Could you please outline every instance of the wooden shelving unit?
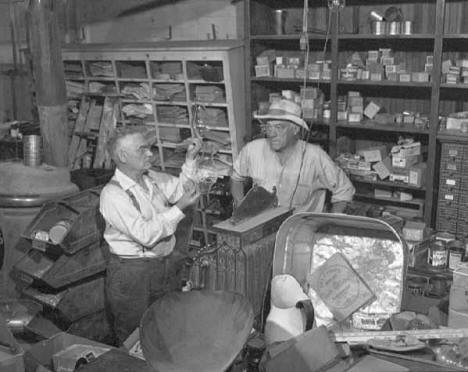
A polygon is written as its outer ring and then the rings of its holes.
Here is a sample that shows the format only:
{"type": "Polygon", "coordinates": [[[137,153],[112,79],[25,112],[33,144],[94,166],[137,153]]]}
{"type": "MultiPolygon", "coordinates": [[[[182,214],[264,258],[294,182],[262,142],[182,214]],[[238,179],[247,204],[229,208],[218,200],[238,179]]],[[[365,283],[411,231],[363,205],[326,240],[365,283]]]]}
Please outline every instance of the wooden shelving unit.
{"type": "MultiPolygon", "coordinates": [[[[242,147],[249,128],[246,122],[243,46],[243,42],[232,40],[224,41],[175,41],[148,43],[122,44],[95,44],[67,45],[62,52],[67,84],[72,82],[81,84],[84,92],[100,89],[117,94],[120,98],[120,116],[117,125],[138,125],[147,126],[155,140],[153,150],[157,155],[154,167],[177,175],[185,157],[185,152],[177,152],[177,145],[188,137],[194,136],[193,125],[222,138],[218,155],[226,164],[232,164],[242,147]],[[202,118],[200,110],[205,111],[206,116],[202,118]],[[136,110],[131,111],[132,105],[136,110]]],[[[207,210],[202,206],[195,212],[200,214],[195,228],[193,241],[202,241],[201,246],[206,245],[215,240],[215,235],[210,229],[210,215],[219,217],[219,212],[207,210]]],[[[219,176],[229,175],[229,167],[226,171],[219,176]]],[[[203,195],[204,199],[216,197],[203,195]]]]}
{"type": "MultiPolygon", "coordinates": [[[[310,54],[309,61],[320,60],[331,60],[331,80],[280,79],[272,77],[255,78],[255,57],[265,50],[273,49],[283,52],[299,52],[300,31],[302,24],[303,1],[297,0],[287,2],[259,0],[249,0],[246,9],[246,37],[247,85],[251,92],[250,112],[255,109],[258,102],[267,100],[270,92],[292,89],[298,92],[302,86],[319,87],[331,103],[331,118],[320,128],[328,134],[328,151],[332,157],[336,157],[338,139],[344,135],[359,139],[383,137],[396,143],[398,135],[412,136],[428,148],[424,161],[428,163],[425,185],[419,188],[388,182],[366,182],[372,185],[383,186],[396,190],[413,189],[417,191],[415,199],[424,201],[424,221],[431,226],[435,226],[440,140],[452,140],[456,142],[468,142],[468,134],[439,132],[439,115],[446,115],[452,112],[468,110],[468,104],[464,99],[464,90],[468,88],[468,84],[445,84],[442,74],[442,62],[447,59],[463,58],[468,50],[468,24],[463,21],[468,15],[468,5],[465,1],[433,0],[387,1],[368,1],[364,0],[348,1],[343,8],[328,8],[326,1],[309,3],[309,24],[318,29],[308,33],[310,54]],[[347,58],[354,52],[364,53],[369,50],[377,50],[381,48],[391,48],[402,62],[406,63],[410,71],[424,71],[424,61],[427,55],[433,56],[433,68],[430,82],[417,83],[411,82],[357,80],[349,81],[340,79],[340,68],[345,67],[347,58]],[[368,120],[357,124],[337,121],[337,102],[339,96],[345,95],[349,91],[359,91],[364,98],[379,100],[391,112],[414,111],[424,113],[429,119],[429,129],[392,124],[388,125],[375,124],[368,120]],[[406,20],[413,20],[413,33],[409,35],[376,35],[371,32],[368,16],[371,10],[383,14],[391,5],[401,9],[406,20]],[[287,11],[285,35],[276,35],[273,23],[273,9],[283,9],[287,11]]],[[[369,200],[369,193],[361,193],[369,200]]]]}

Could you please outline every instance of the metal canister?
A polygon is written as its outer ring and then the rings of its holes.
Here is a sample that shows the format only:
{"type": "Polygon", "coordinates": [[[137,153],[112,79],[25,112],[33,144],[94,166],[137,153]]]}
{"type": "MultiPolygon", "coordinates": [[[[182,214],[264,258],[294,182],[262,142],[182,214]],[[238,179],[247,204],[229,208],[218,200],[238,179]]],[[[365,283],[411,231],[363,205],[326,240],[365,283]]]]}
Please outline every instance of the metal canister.
{"type": "Polygon", "coordinates": [[[407,35],[411,35],[413,32],[413,21],[403,21],[405,22],[401,22],[401,34],[407,35]]]}
{"type": "Polygon", "coordinates": [[[371,31],[372,34],[377,35],[382,35],[386,34],[386,32],[387,22],[383,21],[374,21],[370,23],[371,31]]]}
{"type": "Polygon", "coordinates": [[[441,240],[434,240],[430,246],[428,257],[428,263],[432,268],[441,270],[445,269],[447,265],[448,257],[447,247],[445,242],[441,240]]]}
{"type": "Polygon", "coordinates": [[[453,270],[457,269],[458,266],[462,261],[464,257],[465,251],[465,247],[464,243],[460,240],[454,240],[450,242],[449,242],[447,246],[448,250],[448,268],[453,271],[453,270]]]}
{"type": "Polygon", "coordinates": [[[401,32],[401,22],[392,21],[394,22],[388,22],[388,34],[391,35],[399,35],[401,32]]]}

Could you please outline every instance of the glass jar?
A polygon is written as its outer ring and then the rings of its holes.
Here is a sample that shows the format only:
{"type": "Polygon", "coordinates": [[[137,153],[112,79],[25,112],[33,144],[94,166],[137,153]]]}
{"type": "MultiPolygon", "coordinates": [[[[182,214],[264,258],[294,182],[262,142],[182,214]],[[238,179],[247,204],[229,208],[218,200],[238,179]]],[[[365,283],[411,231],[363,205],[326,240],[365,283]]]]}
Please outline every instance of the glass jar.
{"type": "Polygon", "coordinates": [[[430,246],[428,257],[428,264],[434,269],[440,270],[444,270],[447,266],[448,256],[447,247],[445,242],[441,240],[434,240],[430,246]]]}

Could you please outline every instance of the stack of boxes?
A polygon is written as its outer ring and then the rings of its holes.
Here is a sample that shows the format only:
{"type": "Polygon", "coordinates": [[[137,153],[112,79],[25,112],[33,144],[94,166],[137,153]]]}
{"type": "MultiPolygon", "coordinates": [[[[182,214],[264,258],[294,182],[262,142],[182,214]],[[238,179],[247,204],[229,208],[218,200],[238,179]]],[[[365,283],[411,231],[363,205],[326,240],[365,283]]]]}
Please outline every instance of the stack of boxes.
{"type": "Polygon", "coordinates": [[[405,64],[396,62],[392,50],[388,48],[382,48],[378,50],[371,50],[367,52],[367,57],[364,64],[360,59],[358,53],[354,53],[346,67],[340,70],[340,79],[349,81],[360,80],[382,81],[383,80],[405,82],[429,82],[433,64],[433,56],[427,56],[424,71],[414,72],[407,71],[405,64]]]}
{"type": "MultiPolygon", "coordinates": [[[[393,146],[389,154],[386,144],[364,148],[357,150],[357,155],[347,154],[342,154],[336,159],[341,167],[351,174],[365,177],[370,180],[375,181],[379,179],[383,180],[387,179],[392,182],[405,184],[417,187],[423,187],[425,180],[425,175],[426,163],[422,162],[422,147],[420,142],[413,142],[400,145],[393,146]]],[[[401,200],[407,200],[411,197],[406,193],[400,192],[399,196],[401,200]]],[[[392,197],[392,192],[388,195],[375,195],[383,197],[392,197]]]]}
{"type": "Polygon", "coordinates": [[[448,84],[468,84],[468,59],[462,59],[456,61],[455,66],[451,60],[447,60],[443,61],[442,66],[442,73],[443,77],[442,81],[448,84]]]}
{"type": "Polygon", "coordinates": [[[303,119],[311,119],[313,120],[322,117],[323,106],[324,100],[324,96],[320,89],[312,87],[306,88],[301,88],[301,94],[300,92],[303,119]]]}
{"type": "Polygon", "coordinates": [[[257,77],[274,77],[282,79],[294,79],[325,80],[331,80],[331,60],[318,60],[307,65],[309,66],[304,66],[302,54],[292,55],[289,52],[288,55],[278,55],[278,53],[274,51],[268,51],[257,57],[256,56],[255,75],[257,77]]]}

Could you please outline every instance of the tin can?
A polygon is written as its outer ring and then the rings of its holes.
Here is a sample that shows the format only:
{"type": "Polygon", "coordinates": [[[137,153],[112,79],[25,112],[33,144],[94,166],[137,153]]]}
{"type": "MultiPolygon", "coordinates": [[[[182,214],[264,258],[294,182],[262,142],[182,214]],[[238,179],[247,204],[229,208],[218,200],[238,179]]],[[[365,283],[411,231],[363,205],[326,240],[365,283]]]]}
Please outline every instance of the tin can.
{"type": "Polygon", "coordinates": [[[454,271],[463,260],[465,252],[465,247],[463,242],[459,240],[454,240],[448,243],[448,266],[449,270],[454,271]]]}
{"type": "Polygon", "coordinates": [[[401,22],[401,34],[407,35],[411,35],[413,32],[413,22],[411,21],[403,21],[405,22],[401,22]]]}
{"type": "Polygon", "coordinates": [[[386,34],[387,22],[383,21],[372,21],[370,25],[371,29],[371,33],[375,35],[382,35],[386,34]]]}
{"type": "Polygon", "coordinates": [[[432,268],[437,269],[445,269],[447,265],[448,258],[448,254],[446,245],[443,241],[439,240],[434,240],[431,244],[429,251],[428,258],[428,263],[432,268]]]}
{"type": "Polygon", "coordinates": [[[401,22],[397,22],[395,21],[393,22],[389,22],[388,25],[388,34],[391,35],[399,35],[401,32],[401,22]]]}
{"type": "Polygon", "coordinates": [[[60,220],[54,225],[50,228],[49,233],[48,232],[50,241],[54,244],[58,244],[62,243],[62,242],[70,230],[72,225],[70,221],[66,220],[60,220]]]}

